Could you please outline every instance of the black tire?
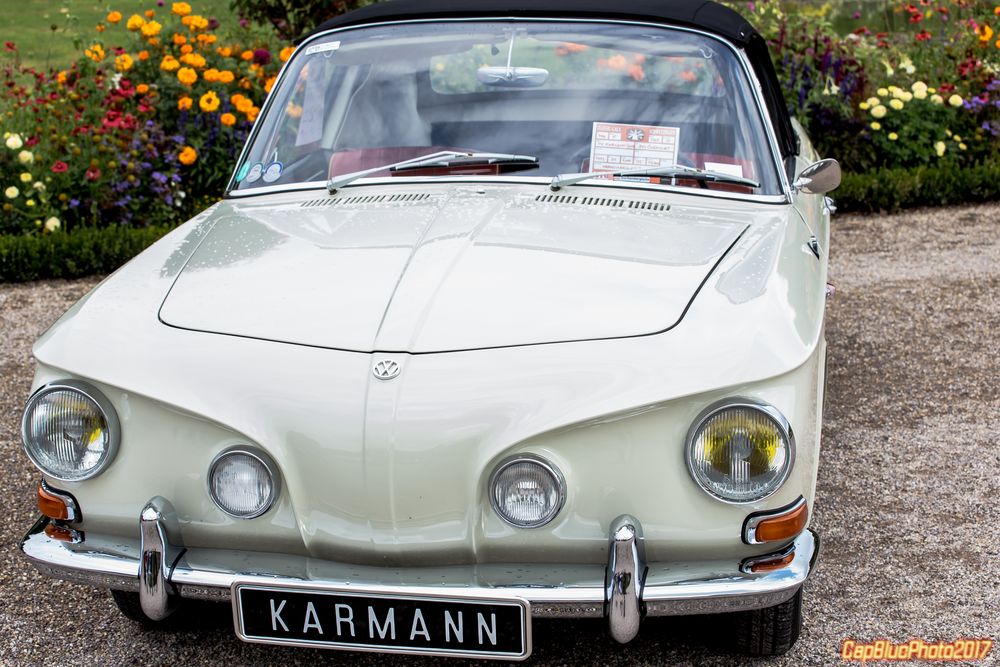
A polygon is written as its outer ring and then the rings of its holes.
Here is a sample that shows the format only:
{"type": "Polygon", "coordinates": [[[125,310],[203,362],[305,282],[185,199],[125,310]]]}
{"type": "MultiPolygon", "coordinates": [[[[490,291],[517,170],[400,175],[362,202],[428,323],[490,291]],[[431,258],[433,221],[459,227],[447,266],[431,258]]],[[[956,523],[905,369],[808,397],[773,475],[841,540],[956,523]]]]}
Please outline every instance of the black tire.
{"type": "Polygon", "coordinates": [[[802,589],[800,588],[792,598],[776,606],[733,614],[735,627],[735,647],[738,652],[753,656],[779,656],[789,651],[798,639],[802,626],[802,589]]]}
{"type": "Polygon", "coordinates": [[[120,612],[126,617],[131,620],[151,627],[155,622],[144,614],[142,610],[138,593],[115,590],[111,590],[111,595],[120,612]]]}

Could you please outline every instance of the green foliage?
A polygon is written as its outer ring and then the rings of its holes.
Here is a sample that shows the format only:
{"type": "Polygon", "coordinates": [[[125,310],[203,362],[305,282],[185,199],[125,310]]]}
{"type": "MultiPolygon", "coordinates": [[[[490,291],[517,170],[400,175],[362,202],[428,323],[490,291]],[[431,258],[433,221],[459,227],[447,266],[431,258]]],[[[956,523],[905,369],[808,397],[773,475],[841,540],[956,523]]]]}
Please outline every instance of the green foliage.
{"type": "Polygon", "coordinates": [[[59,278],[71,278],[110,273],[170,231],[170,227],[162,226],[135,229],[117,226],[104,228],[83,228],[69,233],[63,232],[40,235],[0,235],[0,282],[19,282],[42,279],[59,278]]]}
{"type": "Polygon", "coordinates": [[[371,4],[376,0],[230,0],[230,8],[242,17],[259,23],[273,26],[279,37],[284,40],[291,41],[303,35],[325,21],[345,12],[371,4]]]}
{"type": "Polygon", "coordinates": [[[953,162],[944,162],[934,165],[911,168],[884,168],[864,173],[845,173],[840,187],[832,194],[840,212],[868,212],[891,211],[922,206],[938,206],[964,204],[975,202],[1000,200],[1000,160],[960,168],[953,162]]]}

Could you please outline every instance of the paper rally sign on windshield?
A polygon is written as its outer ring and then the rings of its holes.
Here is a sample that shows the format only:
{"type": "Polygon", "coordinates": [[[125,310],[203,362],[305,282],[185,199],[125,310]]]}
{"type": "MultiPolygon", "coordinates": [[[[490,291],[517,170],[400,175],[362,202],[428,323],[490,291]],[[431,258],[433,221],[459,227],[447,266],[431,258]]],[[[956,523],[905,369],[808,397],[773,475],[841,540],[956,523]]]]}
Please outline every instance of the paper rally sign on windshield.
{"type": "MultiPolygon", "coordinates": [[[[609,172],[644,169],[677,164],[680,128],[642,125],[633,125],[614,123],[594,122],[589,170],[609,172]]],[[[652,180],[643,176],[643,181],[652,180]]]]}

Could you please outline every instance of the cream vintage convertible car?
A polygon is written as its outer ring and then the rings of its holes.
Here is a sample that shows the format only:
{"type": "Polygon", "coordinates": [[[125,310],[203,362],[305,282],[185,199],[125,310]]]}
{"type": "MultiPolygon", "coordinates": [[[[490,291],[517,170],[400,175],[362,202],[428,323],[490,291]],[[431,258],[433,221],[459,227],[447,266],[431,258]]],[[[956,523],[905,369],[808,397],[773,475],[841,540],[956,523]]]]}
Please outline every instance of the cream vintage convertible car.
{"type": "Polygon", "coordinates": [[[20,547],[44,574],[111,589],[120,609],[132,618],[158,622],[191,598],[231,602],[237,636],[246,641],[357,650],[522,659],[530,655],[534,618],[601,616],[620,643],[636,637],[643,616],[728,612],[728,637],[750,654],[780,654],[793,646],[801,626],[801,589],[816,560],[818,538],[807,526],[814,499],[825,372],[824,318],[830,202],[822,196],[840,181],[838,164],[819,157],[787,113],[765,42],[738,13],[704,0],[563,0],[454,2],[397,0],[338,17],[304,39],[284,69],[236,166],[226,197],[113,274],[65,314],[34,346],[38,372],[23,417],[24,449],[43,474],[37,493],[42,516],[20,547]]]}

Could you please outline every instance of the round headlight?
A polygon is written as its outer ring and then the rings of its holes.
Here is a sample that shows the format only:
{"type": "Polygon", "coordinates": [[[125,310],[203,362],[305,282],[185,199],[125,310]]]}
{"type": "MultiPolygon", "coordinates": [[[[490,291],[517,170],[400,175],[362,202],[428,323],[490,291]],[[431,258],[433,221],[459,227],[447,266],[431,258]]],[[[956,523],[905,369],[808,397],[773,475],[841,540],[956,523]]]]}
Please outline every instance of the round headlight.
{"type": "Polygon", "coordinates": [[[272,505],[278,494],[278,479],[273,473],[273,465],[260,454],[243,449],[234,449],[224,452],[215,458],[209,470],[209,493],[214,503],[225,513],[235,518],[248,519],[257,517],[265,513],[272,505]]]}
{"type": "Polygon", "coordinates": [[[43,386],[29,399],[22,420],[22,438],[26,454],[42,472],[58,480],[74,482],[90,478],[104,470],[116,454],[120,436],[119,421],[111,403],[95,388],[83,382],[67,380],[43,386]]]}
{"type": "Polygon", "coordinates": [[[565,499],[565,483],[558,469],[543,459],[526,454],[500,462],[491,476],[489,487],[491,503],[498,515],[507,522],[517,527],[532,528],[544,525],[551,521],[560,510],[565,499]]]}
{"type": "Polygon", "coordinates": [[[726,502],[745,503],[757,501],[771,495],[783,484],[791,469],[794,455],[794,443],[790,427],[786,419],[773,406],[746,399],[733,401],[711,407],[695,422],[688,436],[686,456],[690,474],[701,488],[711,495],[726,502]]]}

